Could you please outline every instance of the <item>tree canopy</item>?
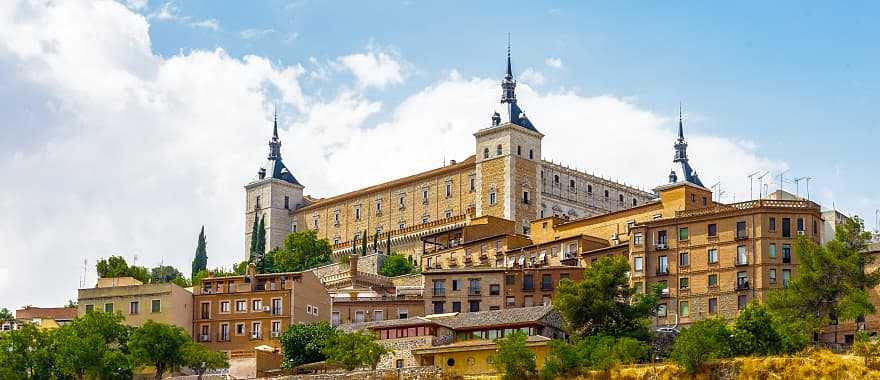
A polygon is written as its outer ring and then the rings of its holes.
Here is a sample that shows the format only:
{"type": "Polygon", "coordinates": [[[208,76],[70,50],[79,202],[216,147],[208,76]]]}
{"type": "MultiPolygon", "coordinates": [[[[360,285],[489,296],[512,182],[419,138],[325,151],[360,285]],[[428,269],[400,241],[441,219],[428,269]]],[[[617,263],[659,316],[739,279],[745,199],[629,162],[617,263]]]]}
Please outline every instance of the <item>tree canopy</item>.
{"type": "Polygon", "coordinates": [[[199,380],[201,380],[204,373],[208,370],[213,370],[223,368],[227,368],[229,364],[225,353],[213,351],[201,344],[190,341],[184,344],[180,349],[180,353],[183,365],[192,369],[197,375],[199,380]]]}
{"type": "Polygon", "coordinates": [[[282,348],[283,364],[284,368],[291,368],[301,365],[325,360],[326,357],[323,351],[326,346],[328,341],[337,334],[337,330],[325,321],[305,324],[296,324],[289,326],[280,338],[282,348]]]}
{"type": "Polygon", "coordinates": [[[521,331],[517,331],[512,334],[506,336],[495,340],[496,346],[496,353],[493,357],[493,364],[498,372],[502,374],[502,378],[506,380],[524,379],[533,376],[536,372],[536,354],[526,346],[527,335],[521,331]]]}
{"type": "Polygon", "coordinates": [[[99,277],[132,277],[144,283],[148,283],[150,279],[150,274],[146,267],[138,266],[129,266],[125,259],[121,256],[112,256],[107,259],[102,259],[97,262],[96,269],[99,277]]]}
{"type": "Polygon", "coordinates": [[[581,282],[561,281],[553,303],[562,314],[571,332],[582,337],[596,335],[619,337],[625,336],[647,341],[650,336],[649,328],[650,322],[649,318],[656,309],[661,289],[655,286],[648,294],[635,294],[635,290],[630,287],[627,273],[631,269],[625,257],[606,257],[598,260],[585,270],[584,278],[581,282]]]}
{"type": "Polygon", "coordinates": [[[195,252],[194,258],[192,262],[191,273],[191,279],[193,279],[196,274],[201,271],[207,269],[207,259],[206,242],[205,229],[203,225],[199,234],[197,245],[195,252]]]}
{"type": "Polygon", "coordinates": [[[160,380],[165,372],[169,370],[175,370],[185,363],[181,350],[184,345],[192,340],[190,336],[180,327],[159,323],[152,321],[148,321],[134,331],[128,343],[133,363],[142,366],[148,365],[154,367],[156,372],[156,380],[160,380]]]}
{"type": "Polygon", "coordinates": [[[322,265],[332,263],[331,257],[332,249],[329,243],[324,239],[318,239],[316,231],[312,230],[308,230],[293,233],[287,236],[281,246],[267,253],[264,260],[268,264],[264,266],[263,271],[268,273],[294,272],[307,270],[322,265]]]}
{"type": "Polygon", "coordinates": [[[414,272],[415,266],[406,257],[399,255],[392,255],[385,258],[380,269],[380,273],[384,276],[391,277],[409,274],[414,272]]]}
{"type": "Polygon", "coordinates": [[[868,296],[866,289],[874,288],[880,281],[880,268],[866,273],[865,268],[875,259],[865,251],[872,234],[865,231],[863,221],[857,217],[846,220],[836,227],[835,238],[822,246],[805,237],[800,237],[795,241],[794,252],[799,262],[797,274],[785,289],[770,293],[768,303],[773,311],[781,316],[793,319],[806,319],[815,330],[836,320],[852,320],[876,311],[868,296]]]}
{"type": "Polygon", "coordinates": [[[338,365],[349,371],[362,366],[368,366],[374,370],[377,366],[382,356],[390,352],[386,347],[376,342],[376,336],[371,333],[358,331],[351,333],[340,332],[330,337],[322,351],[329,363],[338,365]]]}

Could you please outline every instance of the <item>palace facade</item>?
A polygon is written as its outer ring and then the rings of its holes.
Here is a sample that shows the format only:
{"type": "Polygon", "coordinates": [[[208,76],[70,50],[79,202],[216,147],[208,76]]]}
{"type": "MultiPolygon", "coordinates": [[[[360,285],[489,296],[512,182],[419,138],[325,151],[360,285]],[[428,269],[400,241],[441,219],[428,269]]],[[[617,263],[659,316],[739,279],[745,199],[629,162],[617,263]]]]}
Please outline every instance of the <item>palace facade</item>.
{"type": "Polygon", "coordinates": [[[255,219],[265,217],[267,232],[267,249],[277,247],[290,232],[311,229],[332,243],[336,256],[352,252],[352,242],[367,233],[370,243],[374,234],[380,235],[381,247],[369,247],[375,251],[382,251],[389,237],[394,251],[420,258],[421,237],[463,226],[468,216],[491,216],[514,221],[516,233],[528,234],[532,221],[549,216],[580,218],[598,215],[642,205],[654,198],[652,193],[562,166],[544,159],[541,143],[543,136],[517,103],[509,53],[506,74],[501,84],[500,112],[495,112],[484,126],[475,126],[475,154],[460,161],[451,161],[448,165],[343,194],[324,198],[304,194],[305,187],[283,162],[276,118],[266,163],[259,169],[254,179],[246,185],[245,238],[245,258],[249,255],[252,227],[255,219]]]}

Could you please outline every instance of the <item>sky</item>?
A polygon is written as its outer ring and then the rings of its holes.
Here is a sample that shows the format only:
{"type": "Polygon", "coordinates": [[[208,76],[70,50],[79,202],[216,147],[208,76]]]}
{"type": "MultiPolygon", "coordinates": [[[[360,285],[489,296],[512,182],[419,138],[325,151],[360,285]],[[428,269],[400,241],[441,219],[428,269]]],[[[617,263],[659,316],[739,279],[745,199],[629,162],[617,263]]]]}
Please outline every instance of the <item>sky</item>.
{"type": "Polygon", "coordinates": [[[498,109],[509,33],[519,103],[545,137],[542,151],[546,159],[649,190],[667,181],[681,104],[691,162],[707,187],[720,182],[723,203],[759,197],[757,178],[750,189],[749,173],[769,172],[762,180],[770,192],[780,187],[851,215],[861,215],[872,230],[880,203],[880,177],[876,169],[880,124],[880,25],[873,19],[880,9],[876,2],[819,3],[805,2],[667,3],[589,2],[433,2],[412,0],[380,2],[269,1],[12,1],[0,3],[0,307],[59,306],[76,297],[76,288],[94,286],[96,261],[116,254],[143,266],[173,265],[188,275],[199,231],[205,225],[210,267],[228,267],[244,258],[244,185],[254,178],[267,153],[273,111],[277,106],[284,161],[311,196],[325,197],[432,168],[474,154],[473,132],[489,125],[492,112],[498,109]]]}

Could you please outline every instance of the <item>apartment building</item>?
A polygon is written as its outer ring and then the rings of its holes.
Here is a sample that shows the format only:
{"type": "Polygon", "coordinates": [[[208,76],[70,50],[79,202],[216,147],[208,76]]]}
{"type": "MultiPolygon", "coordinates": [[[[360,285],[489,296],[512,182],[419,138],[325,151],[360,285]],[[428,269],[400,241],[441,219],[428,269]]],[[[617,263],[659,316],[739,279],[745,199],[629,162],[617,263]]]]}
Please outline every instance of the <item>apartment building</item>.
{"type": "Polygon", "coordinates": [[[171,283],[144,284],[132,277],[121,277],[117,278],[100,278],[94,288],[78,289],[78,311],[81,315],[94,310],[109,312],[119,312],[123,317],[123,323],[130,326],[140,326],[148,320],[174,325],[183,328],[187,333],[192,334],[193,298],[191,291],[171,283]]]}
{"type": "Polygon", "coordinates": [[[278,339],[288,326],[295,324],[330,320],[330,300],[327,291],[313,272],[302,272],[256,274],[256,267],[251,263],[246,275],[204,279],[199,287],[194,289],[193,303],[194,307],[193,322],[194,339],[205,344],[211,349],[221,351],[248,351],[262,345],[281,347],[278,339]]]}

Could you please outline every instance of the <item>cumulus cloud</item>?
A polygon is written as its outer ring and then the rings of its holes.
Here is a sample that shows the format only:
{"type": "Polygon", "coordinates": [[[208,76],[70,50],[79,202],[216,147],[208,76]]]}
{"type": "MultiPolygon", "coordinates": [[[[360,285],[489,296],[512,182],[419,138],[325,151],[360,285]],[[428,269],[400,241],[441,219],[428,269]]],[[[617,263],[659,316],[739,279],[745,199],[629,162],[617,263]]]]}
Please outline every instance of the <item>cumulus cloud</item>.
{"type": "Polygon", "coordinates": [[[138,10],[142,10],[146,8],[148,3],[148,0],[125,0],[126,4],[130,9],[138,11],[138,10]]]}
{"type": "Polygon", "coordinates": [[[172,22],[182,23],[194,28],[202,28],[217,31],[220,29],[219,22],[215,19],[194,20],[191,16],[181,15],[179,8],[172,2],[166,2],[158,11],[149,15],[148,18],[172,22]]]}
{"type": "Polygon", "coordinates": [[[397,57],[390,53],[383,51],[379,51],[371,47],[367,53],[356,53],[338,58],[338,64],[351,72],[357,80],[358,87],[363,88],[373,87],[380,89],[392,84],[398,84],[403,83],[404,77],[403,66],[397,57]]]}
{"type": "Polygon", "coordinates": [[[545,60],[545,65],[548,65],[547,66],[555,69],[559,69],[563,67],[563,64],[560,58],[556,58],[550,57],[545,60]]]}
{"type": "MultiPolygon", "coordinates": [[[[29,304],[54,306],[76,297],[83,259],[88,260],[87,287],[95,282],[94,261],[113,254],[139,257],[139,264],[153,266],[161,262],[188,270],[201,224],[207,226],[209,265],[229,265],[244,258],[243,184],[254,177],[266,154],[273,102],[280,103],[284,161],[312,195],[327,196],[439,166],[443,158],[464,158],[473,154],[473,131],[488,126],[492,112],[499,108],[498,78],[468,78],[455,71],[391,105],[368,97],[366,90],[403,82],[405,69],[399,57],[373,49],[332,60],[355,73],[353,85],[326,82],[328,97],[304,92],[299,83],[315,73],[298,64],[279,66],[263,56],[231,57],[223,49],[194,51],[167,58],[152,53],[148,19],[114,2],[57,2],[0,7],[0,69],[0,82],[16,95],[8,108],[0,106],[0,119],[16,121],[0,134],[0,177],[9,179],[0,189],[0,246],[5,254],[0,262],[0,303],[9,308],[29,304]],[[37,276],[54,279],[24,293],[8,284],[30,283],[37,276]]],[[[548,159],[648,188],[664,182],[671,162],[675,122],[616,96],[584,97],[572,92],[540,92],[525,80],[517,87],[520,104],[546,136],[543,151],[548,159]]],[[[691,157],[704,182],[739,181],[753,170],[783,168],[784,163],[761,158],[753,146],[705,134],[711,128],[701,127],[702,134],[688,133],[691,157]]]]}
{"type": "Polygon", "coordinates": [[[536,86],[540,86],[544,84],[546,80],[542,72],[536,70],[530,67],[522,72],[519,76],[519,81],[536,86]]]}

